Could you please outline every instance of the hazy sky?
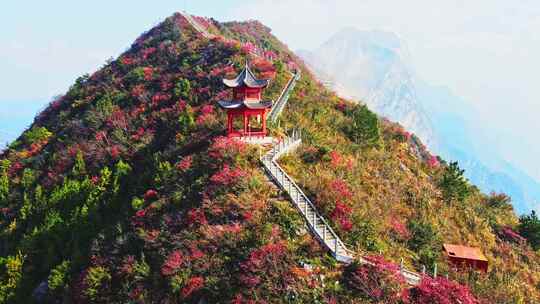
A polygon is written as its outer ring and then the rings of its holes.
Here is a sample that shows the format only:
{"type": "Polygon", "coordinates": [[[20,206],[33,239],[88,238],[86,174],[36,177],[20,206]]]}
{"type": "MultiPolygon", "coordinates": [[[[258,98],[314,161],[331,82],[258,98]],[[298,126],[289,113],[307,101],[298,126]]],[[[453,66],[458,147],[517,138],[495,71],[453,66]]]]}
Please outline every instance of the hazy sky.
{"type": "Polygon", "coordinates": [[[540,112],[540,91],[537,74],[540,69],[540,2],[529,0],[512,1],[504,0],[445,1],[411,0],[407,1],[361,0],[275,0],[225,1],[221,0],[163,1],[84,1],[51,0],[47,1],[10,1],[2,5],[0,15],[0,134],[21,122],[20,117],[40,107],[53,96],[64,92],[77,76],[96,70],[107,58],[116,56],[128,47],[140,33],[174,12],[185,9],[195,14],[214,17],[219,20],[244,19],[258,19],[273,29],[274,33],[294,50],[301,48],[312,49],[343,27],[352,26],[362,30],[380,29],[397,33],[408,44],[416,72],[428,83],[447,86],[456,94],[472,102],[479,112],[479,121],[492,131],[489,135],[501,153],[528,172],[540,179],[540,161],[535,160],[540,153],[540,120],[536,117],[540,112]],[[16,111],[21,115],[10,115],[16,111]]]}

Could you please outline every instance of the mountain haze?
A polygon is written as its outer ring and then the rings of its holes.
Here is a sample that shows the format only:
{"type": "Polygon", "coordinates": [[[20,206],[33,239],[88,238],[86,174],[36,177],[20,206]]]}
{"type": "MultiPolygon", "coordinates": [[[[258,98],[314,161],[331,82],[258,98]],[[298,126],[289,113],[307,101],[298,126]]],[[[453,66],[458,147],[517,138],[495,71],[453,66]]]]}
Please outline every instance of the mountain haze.
{"type": "Polygon", "coordinates": [[[521,170],[511,165],[491,149],[491,145],[482,135],[489,131],[475,123],[479,114],[471,107],[471,103],[461,99],[444,87],[431,85],[416,75],[405,43],[394,34],[380,31],[362,31],[349,28],[338,32],[314,51],[301,51],[300,54],[314,70],[320,79],[330,79],[334,88],[346,95],[364,102],[377,113],[399,122],[420,137],[433,152],[449,160],[458,161],[469,179],[486,192],[504,192],[511,196],[516,210],[522,213],[535,209],[540,199],[540,184],[521,170]]]}

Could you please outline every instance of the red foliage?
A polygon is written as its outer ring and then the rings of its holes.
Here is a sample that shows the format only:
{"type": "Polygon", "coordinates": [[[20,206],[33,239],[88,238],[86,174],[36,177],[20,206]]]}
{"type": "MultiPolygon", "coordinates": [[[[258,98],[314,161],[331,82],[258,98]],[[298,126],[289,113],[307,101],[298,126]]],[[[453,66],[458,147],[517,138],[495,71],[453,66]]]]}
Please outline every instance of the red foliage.
{"type": "Polygon", "coordinates": [[[348,107],[347,103],[343,100],[339,100],[338,104],[336,106],[337,110],[341,111],[342,112],[346,112],[348,108],[348,107]]]}
{"type": "Polygon", "coordinates": [[[331,160],[331,164],[334,169],[339,167],[341,166],[343,157],[342,156],[338,151],[332,150],[329,154],[331,160]]]}
{"type": "Polygon", "coordinates": [[[177,169],[181,171],[187,171],[192,166],[193,158],[192,156],[185,156],[177,165],[177,169]]]}
{"type": "Polygon", "coordinates": [[[239,154],[246,151],[246,144],[236,139],[222,136],[216,138],[213,143],[209,150],[208,154],[213,158],[223,159],[224,158],[233,158],[239,154]]]}
{"type": "Polygon", "coordinates": [[[345,231],[350,231],[352,228],[352,223],[349,218],[349,217],[352,211],[352,208],[339,201],[337,201],[335,205],[334,209],[331,214],[331,218],[339,223],[340,227],[345,231]]]}
{"type": "Polygon", "coordinates": [[[153,78],[153,68],[151,67],[144,67],[143,69],[144,75],[144,79],[148,81],[152,80],[153,78]]]}
{"type": "Polygon", "coordinates": [[[108,126],[112,128],[127,129],[129,124],[125,113],[121,110],[114,110],[111,115],[108,117],[106,122],[108,126]]]}
{"type": "Polygon", "coordinates": [[[399,238],[404,240],[409,239],[411,235],[410,232],[405,224],[397,219],[398,218],[392,218],[390,221],[391,228],[392,230],[399,238]]]}
{"type": "Polygon", "coordinates": [[[8,174],[10,175],[14,175],[18,172],[22,170],[25,167],[19,162],[15,162],[9,167],[8,174]]]}
{"type": "Polygon", "coordinates": [[[128,56],[125,56],[120,59],[120,60],[123,65],[130,65],[134,63],[135,61],[134,59],[128,56]]]}
{"type": "Polygon", "coordinates": [[[171,95],[170,94],[162,93],[156,93],[152,98],[152,106],[156,107],[157,106],[162,102],[167,101],[171,99],[171,95]]]}
{"type": "Polygon", "coordinates": [[[212,119],[214,110],[214,107],[211,105],[203,105],[200,110],[200,114],[197,118],[196,123],[199,125],[201,125],[208,121],[212,119]]]}
{"type": "Polygon", "coordinates": [[[204,287],[204,278],[200,277],[193,277],[188,280],[186,286],[182,289],[181,293],[184,298],[186,298],[190,296],[195,292],[199,290],[204,287]]]}
{"type": "Polygon", "coordinates": [[[161,273],[166,276],[169,276],[175,274],[181,266],[183,262],[183,257],[182,253],[178,250],[176,250],[169,254],[169,255],[164,263],[161,268],[161,273]]]}
{"type": "Polygon", "coordinates": [[[98,131],[95,136],[96,141],[101,142],[103,142],[107,140],[107,133],[104,131],[98,131]]]}
{"type": "Polygon", "coordinates": [[[167,80],[162,80],[160,84],[160,87],[162,91],[166,91],[170,90],[173,86],[173,83],[171,81],[167,80]]]}
{"type": "Polygon", "coordinates": [[[100,177],[96,176],[92,176],[91,180],[92,184],[97,185],[99,183],[100,179],[100,177]]]}
{"type": "Polygon", "coordinates": [[[520,244],[525,244],[527,240],[522,236],[516,232],[511,228],[507,226],[505,226],[500,229],[499,233],[503,239],[520,244]]]}
{"type": "Polygon", "coordinates": [[[149,201],[157,199],[158,195],[158,192],[156,190],[150,189],[149,191],[148,189],[144,195],[144,199],[145,201],[149,201]]]}
{"type": "Polygon", "coordinates": [[[145,86],[142,84],[141,84],[134,86],[131,90],[131,95],[136,98],[138,98],[142,96],[146,91],[145,86]]]}
{"type": "Polygon", "coordinates": [[[352,190],[351,192],[349,185],[343,180],[338,178],[334,180],[330,183],[331,190],[335,192],[339,198],[344,199],[348,199],[352,198],[352,190]]]}
{"type": "Polygon", "coordinates": [[[359,295],[365,298],[376,301],[378,303],[407,303],[408,294],[405,281],[400,272],[398,266],[385,260],[380,256],[374,256],[366,258],[373,264],[361,264],[359,265],[353,264],[348,267],[344,273],[344,279],[347,286],[359,295]]]}
{"type": "Polygon", "coordinates": [[[440,163],[437,157],[438,156],[431,155],[428,160],[428,163],[429,167],[434,168],[436,168],[440,166],[440,163]]]}
{"type": "Polygon", "coordinates": [[[133,268],[136,262],[135,257],[132,255],[128,255],[123,259],[123,263],[121,267],[120,268],[120,272],[124,275],[128,275],[133,273],[133,268]]]}
{"type": "Polygon", "coordinates": [[[155,47],[149,47],[151,48],[144,49],[142,52],[143,59],[145,60],[151,55],[154,53],[155,53],[156,49],[155,47]]]}
{"type": "Polygon", "coordinates": [[[414,303],[423,304],[439,303],[440,304],[478,304],[479,302],[471,293],[468,287],[447,279],[443,277],[439,277],[435,279],[426,276],[422,280],[420,284],[411,290],[411,299],[414,303]]]}
{"type": "Polygon", "coordinates": [[[202,251],[195,246],[191,246],[190,249],[190,259],[193,260],[197,260],[203,258],[205,255],[202,251]]]}
{"type": "Polygon", "coordinates": [[[196,225],[205,225],[207,224],[207,220],[205,214],[203,210],[196,208],[198,209],[191,209],[187,214],[187,222],[189,226],[196,225]]]}
{"type": "Polygon", "coordinates": [[[256,52],[257,48],[256,47],[253,43],[247,42],[241,46],[241,50],[244,54],[248,54],[256,52]]]}
{"type": "Polygon", "coordinates": [[[146,209],[140,209],[142,210],[138,210],[135,215],[137,215],[135,216],[139,218],[143,218],[145,217],[147,212],[146,209]]]}
{"type": "Polygon", "coordinates": [[[276,243],[272,243],[265,245],[258,249],[252,251],[249,256],[248,260],[240,264],[240,268],[244,273],[240,276],[240,280],[246,287],[251,288],[260,284],[262,275],[269,269],[275,268],[279,261],[283,259],[287,252],[285,244],[281,242],[276,243]]]}
{"type": "Polygon", "coordinates": [[[110,148],[110,154],[111,158],[116,159],[119,157],[121,150],[120,152],[120,147],[117,145],[115,145],[110,148]]]}
{"type": "Polygon", "coordinates": [[[330,215],[333,219],[337,219],[349,216],[350,213],[351,215],[352,209],[352,208],[339,201],[337,201],[335,206],[334,209],[330,215]]]}
{"type": "Polygon", "coordinates": [[[268,79],[273,78],[275,77],[276,71],[272,63],[265,59],[261,58],[258,58],[254,60],[253,59],[252,64],[255,69],[260,72],[260,77],[264,79],[268,79]]]}
{"type": "Polygon", "coordinates": [[[247,176],[246,172],[239,168],[231,169],[226,163],[223,167],[223,169],[214,174],[210,179],[211,182],[217,185],[224,186],[229,186],[238,183],[243,178],[247,176]]]}

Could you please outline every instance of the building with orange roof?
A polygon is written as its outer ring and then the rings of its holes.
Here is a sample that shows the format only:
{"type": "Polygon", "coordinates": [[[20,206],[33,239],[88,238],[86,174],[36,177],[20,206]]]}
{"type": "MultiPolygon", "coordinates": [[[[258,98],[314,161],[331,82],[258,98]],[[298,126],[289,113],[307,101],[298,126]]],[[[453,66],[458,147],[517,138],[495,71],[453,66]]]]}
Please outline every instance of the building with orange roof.
{"type": "Polygon", "coordinates": [[[470,247],[458,245],[448,244],[443,244],[443,247],[445,254],[449,260],[450,263],[457,268],[463,269],[470,268],[482,271],[487,273],[488,265],[488,261],[484,254],[480,250],[479,248],[474,247],[470,247]]]}

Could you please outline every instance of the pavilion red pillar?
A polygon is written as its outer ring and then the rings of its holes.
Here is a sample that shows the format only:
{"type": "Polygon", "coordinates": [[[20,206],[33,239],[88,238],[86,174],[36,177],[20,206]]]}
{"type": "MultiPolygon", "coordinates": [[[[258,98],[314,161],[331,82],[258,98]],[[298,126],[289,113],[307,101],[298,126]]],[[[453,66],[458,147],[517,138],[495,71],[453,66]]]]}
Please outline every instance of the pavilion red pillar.
{"type": "Polygon", "coordinates": [[[262,128],[263,136],[266,136],[266,110],[264,110],[262,114],[262,128]]]}
{"type": "Polygon", "coordinates": [[[227,134],[229,137],[232,133],[233,116],[231,113],[227,113],[227,134]]]}
{"type": "Polygon", "coordinates": [[[244,134],[242,135],[246,135],[248,132],[248,117],[247,113],[244,112],[243,114],[244,122],[244,134]]]}

